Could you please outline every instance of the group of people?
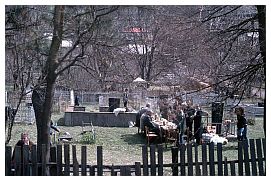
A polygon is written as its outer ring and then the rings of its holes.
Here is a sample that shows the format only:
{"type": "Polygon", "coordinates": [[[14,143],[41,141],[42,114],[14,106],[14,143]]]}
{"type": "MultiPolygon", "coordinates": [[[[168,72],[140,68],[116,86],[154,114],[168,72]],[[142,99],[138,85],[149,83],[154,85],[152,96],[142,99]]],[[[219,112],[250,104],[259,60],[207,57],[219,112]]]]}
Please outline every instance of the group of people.
{"type": "Polygon", "coordinates": [[[177,129],[179,133],[179,138],[178,136],[179,143],[183,143],[185,138],[187,142],[187,140],[196,139],[197,144],[200,144],[201,136],[202,132],[201,121],[203,115],[208,113],[202,111],[200,107],[192,105],[192,101],[184,102],[177,96],[173,105],[171,106],[167,104],[166,99],[162,99],[159,104],[160,110],[160,116],[154,114],[150,107],[150,104],[148,104],[144,107],[139,110],[137,114],[136,122],[135,126],[139,127],[140,130],[145,131],[145,126],[147,126],[150,131],[154,132],[159,135],[163,135],[163,125],[167,124],[174,125],[173,127],[177,129]],[[160,124],[162,123],[158,121],[162,121],[164,123],[160,124]],[[193,127],[194,124],[194,129],[193,127]]]}
{"type": "MultiPolygon", "coordinates": [[[[193,101],[181,101],[180,97],[176,97],[173,105],[172,106],[167,102],[167,98],[162,99],[159,103],[160,111],[160,116],[154,114],[150,107],[150,104],[146,104],[146,106],[140,109],[137,114],[136,122],[135,126],[140,127],[138,128],[144,132],[145,126],[147,126],[150,131],[154,132],[159,135],[161,135],[161,124],[157,124],[157,120],[161,120],[162,119],[175,124],[177,127],[179,134],[179,143],[183,143],[190,140],[195,139],[197,144],[201,144],[202,136],[204,129],[202,125],[202,116],[208,116],[208,113],[202,110],[199,105],[193,105],[193,101]]],[[[238,107],[235,109],[235,113],[237,116],[237,137],[238,141],[243,141],[241,140],[247,139],[247,120],[246,120],[243,107],[238,107]]]]}

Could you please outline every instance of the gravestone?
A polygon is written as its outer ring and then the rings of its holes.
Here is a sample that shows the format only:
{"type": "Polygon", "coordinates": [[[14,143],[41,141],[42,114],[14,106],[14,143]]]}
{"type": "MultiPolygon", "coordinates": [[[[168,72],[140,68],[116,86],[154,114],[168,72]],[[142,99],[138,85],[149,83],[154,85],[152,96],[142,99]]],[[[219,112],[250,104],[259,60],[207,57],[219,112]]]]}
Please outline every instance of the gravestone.
{"type": "Polygon", "coordinates": [[[114,110],[115,109],[120,107],[120,98],[109,98],[109,112],[113,112],[114,110]]]}

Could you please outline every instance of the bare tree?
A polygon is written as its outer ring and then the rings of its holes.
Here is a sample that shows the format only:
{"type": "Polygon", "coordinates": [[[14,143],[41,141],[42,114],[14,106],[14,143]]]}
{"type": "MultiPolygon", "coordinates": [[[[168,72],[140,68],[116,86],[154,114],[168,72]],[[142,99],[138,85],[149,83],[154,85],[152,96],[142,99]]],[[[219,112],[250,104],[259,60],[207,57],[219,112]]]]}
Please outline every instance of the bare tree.
{"type": "MultiPolygon", "coordinates": [[[[38,81],[33,86],[32,101],[35,113],[37,128],[37,136],[38,152],[41,156],[41,145],[46,144],[46,152],[45,152],[47,163],[49,159],[50,136],[49,133],[51,117],[52,100],[54,93],[54,89],[57,78],[77,62],[84,58],[86,47],[94,43],[95,39],[95,33],[99,28],[103,28],[101,23],[99,24],[100,20],[105,16],[115,11],[119,7],[111,6],[66,6],[37,6],[25,8],[32,12],[32,17],[36,17],[38,22],[43,22],[42,27],[39,23],[34,26],[32,30],[33,32],[32,36],[26,37],[32,41],[36,51],[41,58],[32,64],[36,67],[40,62],[40,69],[35,70],[39,76],[38,81]],[[68,42],[67,46],[63,45],[64,41],[68,42]],[[38,7],[40,11],[35,11],[38,7]],[[40,37],[40,39],[35,39],[35,37],[40,37]]],[[[44,174],[49,175],[48,168],[44,174]]],[[[14,29],[14,27],[11,27],[5,31],[14,29]]],[[[25,23],[19,26],[25,26],[25,23]]],[[[20,32],[20,29],[16,29],[20,32]]]]}

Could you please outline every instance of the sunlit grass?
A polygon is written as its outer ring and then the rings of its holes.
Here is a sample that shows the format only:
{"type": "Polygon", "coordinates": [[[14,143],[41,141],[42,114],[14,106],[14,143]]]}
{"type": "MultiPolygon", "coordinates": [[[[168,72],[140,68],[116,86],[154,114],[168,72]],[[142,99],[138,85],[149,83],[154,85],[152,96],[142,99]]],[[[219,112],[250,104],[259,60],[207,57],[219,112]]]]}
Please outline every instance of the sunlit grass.
{"type": "MultiPolygon", "coordinates": [[[[97,146],[103,146],[103,160],[104,164],[110,165],[112,164],[116,165],[121,164],[134,164],[134,162],[142,162],[142,150],[141,146],[147,142],[142,136],[137,133],[137,128],[135,127],[130,128],[110,127],[100,127],[94,126],[95,130],[96,140],[94,144],[87,144],[87,161],[92,164],[96,164],[96,150],[97,146]]],[[[14,146],[20,138],[20,133],[24,132],[28,132],[32,141],[35,143],[37,142],[36,129],[36,125],[15,124],[13,128],[12,134],[12,138],[9,144],[10,145],[14,146]]],[[[67,127],[69,126],[58,126],[62,133],[69,132],[73,138],[73,142],[70,144],[75,144],[77,149],[77,158],[80,163],[81,160],[81,147],[82,145],[80,141],[82,137],[81,138],[82,126],[67,127]]],[[[251,139],[264,138],[264,134],[262,126],[263,124],[263,119],[258,117],[255,121],[255,125],[248,125],[248,138],[251,139]]],[[[237,142],[229,142],[228,144],[223,146],[223,157],[226,156],[228,160],[236,160],[238,155],[237,152],[237,142]]],[[[170,148],[166,149],[164,147],[164,163],[170,163],[172,158],[171,157],[171,152],[170,148]]],[[[62,117],[60,115],[55,115],[52,117],[54,122],[62,117]]],[[[199,147],[199,161],[201,161],[201,147],[199,147]]]]}

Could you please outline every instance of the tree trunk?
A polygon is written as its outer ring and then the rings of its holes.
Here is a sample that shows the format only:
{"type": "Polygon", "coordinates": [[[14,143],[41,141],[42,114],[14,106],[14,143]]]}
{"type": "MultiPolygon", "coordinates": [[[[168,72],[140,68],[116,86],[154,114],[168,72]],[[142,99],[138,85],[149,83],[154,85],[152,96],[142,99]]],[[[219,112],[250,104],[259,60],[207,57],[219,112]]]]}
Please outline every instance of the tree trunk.
{"type": "MultiPolygon", "coordinates": [[[[38,159],[40,162],[41,158],[41,145],[44,144],[46,145],[46,152],[42,154],[46,154],[46,162],[49,163],[50,153],[50,134],[51,110],[53,101],[54,91],[54,87],[57,76],[55,72],[58,66],[57,56],[62,41],[63,27],[64,10],[64,6],[55,6],[54,17],[54,24],[53,37],[50,48],[48,57],[46,62],[46,66],[44,68],[42,77],[46,77],[45,82],[45,86],[38,88],[33,91],[32,98],[33,106],[35,113],[37,125],[37,135],[38,133],[37,139],[38,159]]],[[[45,175],[49,175],[49,167],[47,167],[45,175]]]]}
{"type": "MultiPolygon", "coordinates": [[[[260,46],[261,56],[263,60],[263,64],[265,65],[264,70],[266,67],[266,6],[264,5],[257,5],[258,16],[259,28],[259,42],[260,46]]],[[[264,129],[264,133],[266,136],[266,119],[264,115],[264,123],[263,127],[264,129]]],[[[265,100],[265,106],[266,104],[266,98],[265,100]]],[[[266,106],[265,108],[265,113],[266,111],[266,106]]]]}

